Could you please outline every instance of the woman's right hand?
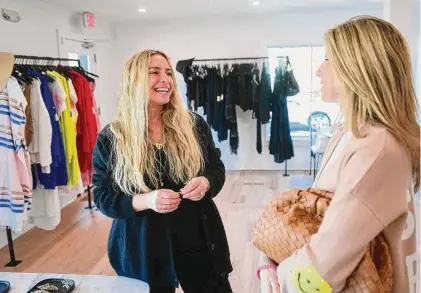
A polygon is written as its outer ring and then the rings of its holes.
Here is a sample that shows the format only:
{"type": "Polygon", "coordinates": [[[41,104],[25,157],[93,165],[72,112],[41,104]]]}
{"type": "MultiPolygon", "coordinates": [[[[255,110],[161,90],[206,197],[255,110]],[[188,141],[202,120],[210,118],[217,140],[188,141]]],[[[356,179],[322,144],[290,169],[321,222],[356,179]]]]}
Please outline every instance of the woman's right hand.
{"type": "Polygon", "coordinates": [[[180,194],[168,189],[159,189],[161,190],[156,190],[146,194],[135,195],[135,202],[137,198],[138,205],[134,204],[135,210],[140,211],[146,209],[151,209],[159,213],[167,213],[175,211],[178,207],[181,201],[180,194]],[[143,208],[144,205],[147,208],[143,208]]]}
{"type": "Polygon", "coordinates": [[[270,267],[268,268],[264,268],[260,270],[260,292],[263,293],[280,293],[280,286],[278,282],[277,274],[277,270],[276,267],[270,267]]]}

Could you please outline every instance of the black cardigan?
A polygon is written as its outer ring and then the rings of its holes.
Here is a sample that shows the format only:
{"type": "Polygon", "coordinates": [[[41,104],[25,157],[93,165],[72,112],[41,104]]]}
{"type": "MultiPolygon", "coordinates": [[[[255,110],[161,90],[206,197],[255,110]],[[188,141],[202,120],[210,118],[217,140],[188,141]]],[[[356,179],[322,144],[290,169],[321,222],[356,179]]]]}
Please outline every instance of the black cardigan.
{"type": "MultiPolygon", "coordinates": [[[[98,135],[97,143],[93,153],[93,165],[95,172],[93,177],[94,191],[94,201],[97,206],[105,215],[114,219],[110,233],[108,247],[108,253],[111,265],[118,275],[142,280],[152,286],[178,286],[178,282],[176,277],[172,258],[171,245],[166,214],[160,214],[150,210],[139,212],[134,212],[132,206],[132,197],[125,194],[113,184],[112,171],[113,167],[110,158],[113,136],[108,125],[98,135]]],[[[211,260],[216,273],[223,277],[227,277],[232,270],[227,239],[220,215],[212,199],[220,192],[225,181],[225,167],[220,158],[220,151],[215,146],[210,129],[204,119],[197,114],[191,113],[195,119],[195,128],[199,136],[201,146],[205,161],[205,168],[196,176],[204,176],[210,181],[210,189],[202,200],[198,202],[203,224],[207,247],[211,256],[211,260]]],[[[164,189],[179,190],[184,186],[174,183],[169,177],[163,177],[164,189]]],[[[145,177],[145,181],[148,185],[149,180],[145,177]]]]}

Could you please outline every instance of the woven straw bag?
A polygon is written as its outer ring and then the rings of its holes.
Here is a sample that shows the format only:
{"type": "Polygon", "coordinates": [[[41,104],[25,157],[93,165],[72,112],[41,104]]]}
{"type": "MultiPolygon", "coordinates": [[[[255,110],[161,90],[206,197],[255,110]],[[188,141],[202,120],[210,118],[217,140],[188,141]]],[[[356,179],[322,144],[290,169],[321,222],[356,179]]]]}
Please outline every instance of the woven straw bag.
{"type": "MultiPolygon", "coordinates": [[[[279,195],[272,200],[266,208],[263,214],[256,223],[252,234],[254,246],[276,262],[280,263],[287,258],[295,251],[304,246],[304,244],[310,241],[311,236],[317,232],[319,228],[333,195],[329,192],[311,188],[304,189],[306,190],[294,189],[279,195]]],[[[355,270],[347,280],[345,287],[341,292],[346,293],[387,293],[391,292],[393,283],[393,274],[392,261],[389,247],[381,233],[369,244],[363,258],[355,270]]]]}

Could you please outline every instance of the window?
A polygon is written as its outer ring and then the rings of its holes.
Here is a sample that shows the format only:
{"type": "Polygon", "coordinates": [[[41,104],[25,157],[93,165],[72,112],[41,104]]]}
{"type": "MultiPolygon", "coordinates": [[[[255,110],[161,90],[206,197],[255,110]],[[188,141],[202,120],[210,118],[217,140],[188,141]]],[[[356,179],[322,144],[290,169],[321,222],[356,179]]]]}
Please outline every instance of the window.
{"type": "MultiPolygon", "coordinates": [[[[310,118],[315,116],[322,117],[324,121],[329,121],[333,123],[339,113],[339,108],[337,104],[333,103],[326,103],[321,100],[321,89],[319,79],[316,75],[316,71],[325,58],[325,52],[324,47],[318,46],[309,46],[305,47],[295,47],[269,48],[268,51],[272,82],[272,86],[275,74],[275,70],[278,64],[276,56],[289,56],[294,74],[300,87],[300,93],[295,96],[287,98],[291,133],[292,138],[308,138],[310,133],[310,118]]],[[[268,132],[270,136],[270,124],[268,132]]]]}
{"type": "MultiPolygon", "coordinates": [[[[76,59],[80,60],[80,64],[82,68],[86,71],[90,72],[90,69],[89,56],[76,53],[68,53],[68,58],[71,59],[76,59]]],[[[78,64],[76,61],[72,61],[68,63],[71,66],[78,66],[78,64]]]]}

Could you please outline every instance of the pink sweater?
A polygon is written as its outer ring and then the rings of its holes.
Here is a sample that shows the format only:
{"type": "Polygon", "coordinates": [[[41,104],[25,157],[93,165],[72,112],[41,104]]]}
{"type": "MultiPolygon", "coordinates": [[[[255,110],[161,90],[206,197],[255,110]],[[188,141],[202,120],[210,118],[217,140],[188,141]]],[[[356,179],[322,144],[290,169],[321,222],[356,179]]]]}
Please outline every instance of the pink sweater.
{"type": "MultiPolygon", "coordinates": [[[[394,271],[393,280],[394,284],[392,293],[419,293],[419,253],[416,248],[416,235],[411,162],[409,157],[403,146],[386,130],[379,127],[365,126],[361,130],[369,135],[359,140],[350,134],[338,131],[329,143],[319,172],[314,185],[315,187],[334,192],[334,197],[317,234],[313,236],[310,242],[278,266],[278,275],[282,293],[298,293],[291,283],[291,271],[299,266],[313,265],[315,269],[331,286],[334,292],[342,292],[347,278],[359,263],[369,242],[382,231],[391,249],[394,271]],[[340,143],[342,135],[348,135],[348,139],[340,143]]],[[[369,293],[368,289],[361,290],[369,293]]]]}

